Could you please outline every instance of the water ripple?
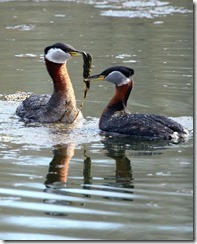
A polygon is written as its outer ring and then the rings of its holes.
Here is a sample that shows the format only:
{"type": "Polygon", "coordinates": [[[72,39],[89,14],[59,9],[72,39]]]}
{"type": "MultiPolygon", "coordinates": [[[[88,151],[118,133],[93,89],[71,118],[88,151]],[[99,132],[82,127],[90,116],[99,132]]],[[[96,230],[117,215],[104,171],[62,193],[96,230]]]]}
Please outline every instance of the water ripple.
{"type": "Polygon", "coordinates": [[[16,30],[25,31],[29,31],[35,28],[35,26],[30,24],[31,25],[22,24],[21,25],[11,26],[7,26],[6,29],[11,30],[16,30]]]}
{"type": "Polygon", "coordinates": [[[113,1],[108,1],[103,4],[95,4],[95,7],[100,8],[107,8],[110,10],[101,11],[100,15],[103,16],[117,17],[136,18],[145,18],[152,19],[157,17],[170,15],[178,13],[192,13],[192,11],[184,8],[185,7],[181,7],[169,6],[169,2],[165,2],[157,1],[149,0],[151,1],[121,1],[121,4],[119,1],[115,1],[113,5],[112,5],[108,3],[113,1]]]}
{"type": "Polygon", "coordinates": [[[0,204],[1,208],[2,207],[25,210],[38,211],[49,213],[53,212],[53,215],[55,215],[54,213],[60,213],[60,216],[67,216],[67,215],[72,213],[72,215],[75,214],[79,214],[98,215],[103,215],[107,216],[112,215],[120,215],[117,213],[105,211],[100,211],[97,209],[91,209],[79,207],[68,206],[48,204],[46,202],[42,203],[37,203],[33,202],[31,203],[27,202],[19,201],[2,200],[0,204]]]}
{"type": "Polygon", "coordinates": [[[28,241],[34,240],[45,240],[43,241],[50,240],[88,240],[85,238],[80,238],[68,236],[65,237],[65,235],[58,235],[42,234],[36,233],[36,236],[35,233],[29,233],[23,232],[21,231],[20,233],[12,231],[13,232],[9,232],[3,233],[5,232],[0,232],[0,236],[2,240],[30,240],[28,241]]]}

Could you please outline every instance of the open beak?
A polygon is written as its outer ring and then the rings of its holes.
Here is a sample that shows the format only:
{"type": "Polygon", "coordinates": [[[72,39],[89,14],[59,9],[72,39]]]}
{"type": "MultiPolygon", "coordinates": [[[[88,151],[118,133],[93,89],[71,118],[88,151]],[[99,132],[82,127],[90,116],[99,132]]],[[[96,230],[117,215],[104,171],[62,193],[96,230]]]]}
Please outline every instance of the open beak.
{"type": "Polygon", "coordinates": [[[73,57],[78,57],[82,55],[84,53],[82,52],[77,50],[75,51],[70,51],[69,54],[73,57]]]}
{"type": "Polygon", "coordinates": [[[105,76],[103,75],[97,74],[99,75],[94,75],[89,77],[84,80],[87,81],[91,81],[93,80],[98,81],[106,79],[105,78],[105,76]]]}

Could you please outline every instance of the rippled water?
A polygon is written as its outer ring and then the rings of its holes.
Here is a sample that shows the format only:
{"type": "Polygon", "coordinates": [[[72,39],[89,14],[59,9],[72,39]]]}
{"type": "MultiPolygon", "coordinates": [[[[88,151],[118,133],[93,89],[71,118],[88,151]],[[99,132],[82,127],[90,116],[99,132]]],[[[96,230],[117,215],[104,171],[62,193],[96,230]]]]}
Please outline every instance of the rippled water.
{"type": "MultiPolygon", "coordinates": [[[[5,240],[157,240],[193,240],[193,234],[193,65],[193,26],[192,5],[190,1],[92,1],[6,1],[0,0],[1,28],[2,36],[0,40],[1,49],[0,72],[1,76],[0,119],[0,162],[1,166],[0,177],[0,239],[5,240]],[[60,124],[45,125],[35,124],[23,124],[14,113],[16,108],[20,102],[4,100],[6,95],[21,91],[37,93],[51,93],[52,86],[42,60],[44,47],[57,41],[65,42],[92,54],[94,58],[94,65],[92,73],[96,74],[113,65],[126,65],[135,69],[135,86],[128,103],[129,110],[136,112],[159,113],[173,118],[189,130],[191,138],[179,144],[161,142],[132,140],[121,136],[107,138],[99,133],[98,124],[100,113],[114,92],[111,84],[103,83],[92,84],[82,111],[86,119],[82,128],[69,128],[60,124]]],[[[79,106],[83,96],[82,75],[82,60],[73,58],[68,65],[79,106]]]]}

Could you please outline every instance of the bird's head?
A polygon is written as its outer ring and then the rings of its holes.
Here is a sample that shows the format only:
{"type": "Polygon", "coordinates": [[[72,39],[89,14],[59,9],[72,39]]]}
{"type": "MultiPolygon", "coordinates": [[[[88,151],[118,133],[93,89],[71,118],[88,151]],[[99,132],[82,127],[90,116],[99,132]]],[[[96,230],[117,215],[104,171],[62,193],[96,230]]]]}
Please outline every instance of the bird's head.
{"type": "Polygon", "coordinates": [[[45,48],[44,53],[45,58],[49,61],[54,62],[52,63],[62,64],[64,63],[69,59],[74,56],[80,56],[84,53],[80,51],[75,49],[75,48],[67,44],[59,43],[55,43],[57,44],[54,44],[45,48]]]}
{"type": "Polygon", "coordinates": [[[117,86],[121,86],[126,84],[132,81],[132,77],[134,74],[134,70],[130,68],[123,66],[113,66],[103,71],[102,73],[88,77],[86,80],[86,81],[99,80],[105,80],[116,85],[117,86]]]}

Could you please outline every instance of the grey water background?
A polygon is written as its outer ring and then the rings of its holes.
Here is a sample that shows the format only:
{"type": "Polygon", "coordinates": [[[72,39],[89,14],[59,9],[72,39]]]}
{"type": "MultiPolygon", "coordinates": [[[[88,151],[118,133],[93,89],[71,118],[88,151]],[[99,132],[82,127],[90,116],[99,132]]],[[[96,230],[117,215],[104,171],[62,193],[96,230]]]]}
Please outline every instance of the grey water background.
{"type": "MultiPolygon", "coordinates": [[[[1,51],[0,68],[1,86],[0,95],[0,236],[1,240],[85,240],[89,239],[106,240],[193,240],[193,234],[193,30],[193,1],[180,0],[162,1],[92,1],[6,1],[0,0],[1,29],[0,43],[1,51]],[[129,110],[134,112],[157,113],[174,118],[190,130],[190,137],[187,141],[177,144],[154,142],[132,141],[122,137],[108,139],[99,134],[98,121],[100,114],[114,92],[114,86],[105,82],[92,83],[82,111],[86,120],[82,128],[70,129],[60,124],[44,125],[33,124],[27,125],[20,121],[14,113],[19,102],[5,100],[5,95],[21,91],[30,92],[39,94],[52,92],[52,85],[42,60],[44,48],[56,42],[64,42],[92,54],[94,58],[92,74],[96,74],[113,65],[124,65],[135,69],[135,86],[128,103],[129,110]]],[[[74,58],[67,63],[79,107],[83,96],[82,71],[82,59],[74,58]]]]}

